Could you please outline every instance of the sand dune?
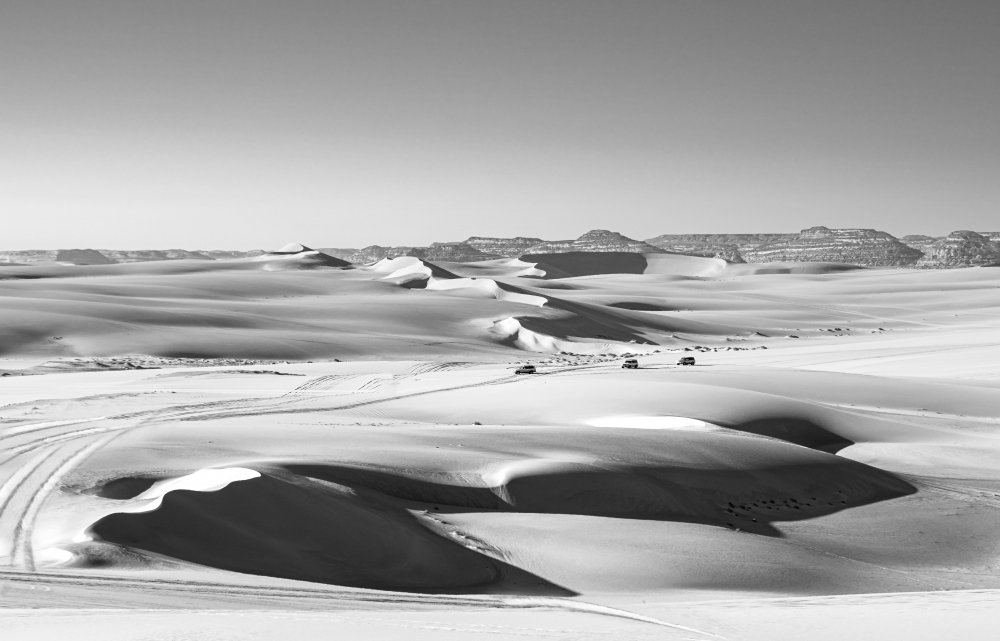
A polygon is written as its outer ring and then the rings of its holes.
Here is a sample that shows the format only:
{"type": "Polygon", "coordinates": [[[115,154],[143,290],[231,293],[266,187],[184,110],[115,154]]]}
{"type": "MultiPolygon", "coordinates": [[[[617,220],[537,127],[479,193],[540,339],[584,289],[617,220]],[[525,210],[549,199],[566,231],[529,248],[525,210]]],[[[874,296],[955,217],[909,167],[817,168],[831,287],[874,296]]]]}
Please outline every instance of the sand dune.
{"type": "Polygon", "coordinates": [[[512,589],[520,593],[568,594],[568,592],[499,561],[432,533],[408,512],[377,494],[365,493],[364,489],[317,482],[298,476],[277,477],[269,474],[228,484],[215,492],[170,491],[160,507],[148,512],[112,514],[93,525],[93,534],[104,540],[226,570],[324,583],[380,589],[438,592],[512,589]]]}
{"type": "MultiPolygon", "coordinates": [[[[509,616],[551,617],[554,638],[585,638],[584,620],[630,638],[795,638],[755,618],[757,610],[786,613],[780,599],[805,599],[796,613],[853,612],[851,603],[881,603],[874,594],[896,593],[914,617],[931,607],[958,617],[964,610],[939,600],[943,590],[961,591],[974,609],[1000,587],[997,534],[1000,529],[1000,372],[1000,271],[990,268],[931,271],[852,269],[839,265],[729,265],[717,259],[671,255],[565,255],[439,265],[408,256],[352,267],[296,243],[254,259],[0,268],[0,564],[6,607],[48,607],[193,610],[269,604],[294,621],[339,607],[348,626],[366,611],[380,626],[407,607],[455,621],[472,613],[503,638],[509,616]],[[516,375],[513,367],[530,360],[539,374],[516,375]],[[638,357],[640,369],[620,368],[625,353],[638,357]],[[734,621],[755,620],[747,637],[734,621]],[[695,356],[695,366],[678,366],[680,356],[695,356]]],[[[27,628],[49,631],[35,616],[27,628]]]]}
{"type": "Polygon", "coordinates": [[[294,269],[312,269],[320,267],[349,267],[349,262],[329,255],[297,243],[289,243],[279,249],[261,255],[243,259],[236,259],[262,264],[266,270],[294,269]]]}

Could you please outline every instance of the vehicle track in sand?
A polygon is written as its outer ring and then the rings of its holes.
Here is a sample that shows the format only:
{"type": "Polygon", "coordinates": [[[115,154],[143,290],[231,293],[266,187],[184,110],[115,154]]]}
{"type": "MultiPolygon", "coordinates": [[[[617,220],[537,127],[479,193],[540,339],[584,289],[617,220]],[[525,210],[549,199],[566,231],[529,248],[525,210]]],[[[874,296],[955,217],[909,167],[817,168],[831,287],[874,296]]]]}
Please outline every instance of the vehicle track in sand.
{"type": "Polygon", "coordinates": [[[815,301],[800,301],[789,298],[744,291],[734,295],[740,298],[761,301],[768,303],[784,305],[793,310],[806,308],[820,311],[830,314],[836,314],[845,317],[852,317],[858,320],[875,320],[882,324],[905,323],[917,327],[935,328],[939,326],[931,323],[898,317],[891,318],[886,316],[849,308],[820,303],[815,301]]]}
{"type": "MultiPolygon", "coordinates": [[[[530,375],[522,375],[510,374],[479,381],[402,393],[336,405],[310,407],[297,410],[288,410],[288,406],[314,397],[308,394],[297,397],[289,397],[287,393],[281,397],[288,400],[276,402],[271,399],[272,408],[261,405],[252,409],[245,407],[233,412],[206,412],[194,411],[188,416],[180,417],[176,420],[211,420],[236,417],[284,413],[302,413],[333,412],[427,395],[494,385],[508,384],[539,377],[552,375],[594,367],[593,365],[568,365],[553,368],[549,371],[530,375]]],[[[382,380],[399,382],[414,376],[411,369],[410,373],[398,374],[382,380]]],[[[359,391],[373,390],[380,385],[369,387],[366,383],[359,391]]],[[[437,368],[420,372],[441,371],[437,368]]],[[[441,365],[467,365],[445,363],[441,365]]],[[[310,385],[308,381],[302,385],[310,385]]]]}
{"type": "MultiPolygon", "coordinates": [[[[249,415],[272,414],[294,411],[293,406],[312,397],[307,395],[298,397],[238,398],[177,405],[114,415],[15,425],[0,433],[0,538],[0,563],[30,569],[34,567],[32,540],[34,521],[49,495],[74,468],[113,439],[137,429],[178,421],[206,420],[249,415]]],[[[479,386],[510,383],[520,379],[516,376],[509,375],[493,379],[387,396],[328,407],[310,408],[304,411],[338,411],[400,399],[479,386]]],[[[460,368],[467,364],[447,363],[418,363],[405,376],[460,368]]],[[[319,377],[309,382],[321,384],[330,377],[319,377]]]]}
{"type": "MultiPolygon", "coordinates": [[[[72,470],[94,453],[116,438],[137,428],[190,415],[192,408],[185,406],[170,406],[112,416],[93,417],[15,425],[0,431],[0,541],[0,564],[31,570],[35,567],[32,541],[35,521],[46,500],[72,470]]],[[[199,403],[200,411],[211,411],[234,404],[244,406],[246,399],[199,403]]]]}
{"type": "Polygon", "coordinates": [[[961,479],[951,479],[909,474],[899,474],[899,476],[921,489],[964,502],[988,506],[993,508],[1000,509],[1000,487],[994,490],[974,487],[970,484],[963,483],[961,479]]]}
{"type": "Polygon", "coordinates": [[[90,430],[82,430],[59,441],[43,444],[23,451],[8,458],[6,463],[23,457],[23,462],[10,473],[0,485],[0,564],[6,559],[6,564],[31,571],[35,569],[32,539],[35,521],[45,501],[67,473],[94,452],[114,438],[120,435],[120,431],[110,433],[94,433],[90,430]]]}
{"type": "MultiPolygon", "coordinates": [[[[508,610],[552,610],[613,617],[665,627],[711,639],[724,639],[719,635],[621,609],[569,598],[498,595],[466,595],[428,594],[355,589],[336,586],[292,587],[236,582],[134,577],[120,575],[59,571],[30,572],[0,569],[0,582],[32,588],[42,584],[50,588],[85,588],[87,598],[95,600],[89,607],[131,608],[114,598],[131,601],[140,593],[152,599],[164,600],[174,597],[196,600],[200,606],[194,610],[210,609],[220,601],[240,603],[235,609],[273,609],[308,610],[310,606],[327,610],[377,610],[395,606],[429,608],[437,606],[508,610]]],[[[166,605],[163,610],[175,610],[175,606],[166,605]]]]}
{"type": "MultiPolygon", "coordinates": [[[[37,571],[32,540],[35,522],[49,496],[70,472],[114,439],[140,428],[172,422],[287,411],[304,399],[279,397],[265,398],[254,397],[178,405],[116,415],[17,425],[0,436],[0,450],[6,455],[0,464],[0,564],[0,581],[7,583],[42,583],[91,588],[118,588],[130,594],[136,590],[157,594],[170,593],[183,596],[258,597],[277,599],[299,607],[303,598],[321,600],[323,607],[358,608],[362,603],[376,607],[403,604],[418,604],[483,608],[552,609],[623,618],[663,626],[707,638],[721,638],[716,635],[615,608],[569,599],[491,595],[471,596],[389,593],[332,588],[281,588],[253,583],[246,585],[221,582],[139,578],[68,572],[37,571]]],[[[306,411],[336,411],[418,396],[469,388],[512,383],[526,378],[512,374],[477,382],[394,395],[306,411]]],[[[462,366],[430,363],[419,369],[418,374],[457,369],[462,366]]],[[[553,374],[578,368],[570,366],[540,375],[553,374]]]]}

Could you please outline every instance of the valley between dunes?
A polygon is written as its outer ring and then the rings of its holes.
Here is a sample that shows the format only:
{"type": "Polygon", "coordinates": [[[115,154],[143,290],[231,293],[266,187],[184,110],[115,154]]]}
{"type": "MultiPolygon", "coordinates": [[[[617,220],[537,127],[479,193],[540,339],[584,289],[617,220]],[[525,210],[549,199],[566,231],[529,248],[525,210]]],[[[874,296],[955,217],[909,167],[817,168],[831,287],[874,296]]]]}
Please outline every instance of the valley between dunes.
{"type": "Polygon", "coordinates": [[[0,266],[0,627],[3,639],[351,638],[406,639],[881,639],[992,638],[1000,586],[1000,267],[941,270],[865,269],[822,263],[730,265],[723,260],[670,254],[549,254],[474,263],[432,263],[406,256],[359,267],[297,245],[250,259],[83,266],[0,266]],[[525,362],[537,366],[533,376],[514,373],[525,362]]]}

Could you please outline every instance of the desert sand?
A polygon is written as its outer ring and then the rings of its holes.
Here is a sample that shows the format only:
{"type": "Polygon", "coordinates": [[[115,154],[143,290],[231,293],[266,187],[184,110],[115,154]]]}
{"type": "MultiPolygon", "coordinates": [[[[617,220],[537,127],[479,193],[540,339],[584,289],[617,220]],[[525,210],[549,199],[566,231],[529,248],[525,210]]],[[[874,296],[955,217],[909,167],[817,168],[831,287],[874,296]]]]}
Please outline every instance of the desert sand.
{"type": "Polygon", "coordinates": [[[0,266],[0,628],[3,639],[247,639],[270,638],[461,639],[994,639],[1000,583],[1000,267],[937,270],[869,269],[818,263],[731,265],[719,259],[667,254],[555,254],[472,263],[429,263],[410,256],[357,266],[295,244],[253,259],[77,266],[0,266]],[[536,365],[537,375],[514,373],[525,362],[536,365]],[[639,369],[622,369],[624,358],[637,358],[639,369]]]}

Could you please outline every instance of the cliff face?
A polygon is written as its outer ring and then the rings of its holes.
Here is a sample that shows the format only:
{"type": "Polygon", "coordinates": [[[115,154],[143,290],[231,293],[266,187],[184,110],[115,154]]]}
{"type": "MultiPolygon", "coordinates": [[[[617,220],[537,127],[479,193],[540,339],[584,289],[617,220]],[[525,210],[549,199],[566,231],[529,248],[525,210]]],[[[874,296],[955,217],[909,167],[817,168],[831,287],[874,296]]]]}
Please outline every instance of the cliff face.
{"type": "Polygon", "coordinates": [[[971,231],[966,230],[954,231],[948,236],[935,242],[928,246],[922,259],[916,265],[920,267],[932,267],[936,268],[953,267],[964,267],[1000,263],[1000,242],[991,240],[989,236],[971,231]]]}
{"type": "Polygon", "coordinates": [[[544,242],[542,239],[530,237],[498,238],[492,237],[478,237],[474,236],[467,239],[464,243],[484,253],[501,257],[517,257],[527,253],[530,248],[544,242]]]}
{"type": "Polygon", "coordinates": [[[870,229],[831,229],[824,227],[814,227],[795,234],[691,234],[687,235],[665,234],[646,241],[667,251],[723,258],[732,262],[749,262],[753,263],[794,261],[817,262],[838,262],[869,266],[911,266],[922,256],[920,250],[907,245],[887,233],[870,229]]]}
{"type": "Polygon", "coordinates": [[[796,238],[796,234],[760,233],[762,234],[666,234],[645,240],[646,242],[668,252],[720,258],[732,263],[742,263],[746,262],[742,252],[754,249],[769,242],[796,238]]]}
{"type": "Polygon", "coordinates": [[[941,237],[932,237],[924,235],[907,235],[900,238],[900,241],[908,246],[918,250],[923,253],[927,252],[928,248],[938,241],[942,239],[941,237]]]}
{"type": "Polygon", "coordinates": [[[791,239],[773,240],[757,247],[741,251],[744,258],[750,263],[795,261],[802,262],[833,262],[869,266],[912,266],[922,257],[922,252],[904,244],[888,233],[871,229],[831,229],[824,227],[814,227],[804,230],[791,239]]]}
{"type": "Polygon", "coordinates": [[[503,257],[503,255],[484,251],[466,242],[456,242],[444,243],[436,242],[427,248],[426,259],[430,260],[458,262],[471,262],[497,259],[503,257]]]}
{"type": "Polygon", "coordinates": [[[754,248],[769,242],[794,239],[798,234],[780,233],[761,233],[759,234],[665,234],[645,240],[646,242],[671,252],[675,252],[680,247],[702,248],[735,247],[741,251],[754,248]]]}

